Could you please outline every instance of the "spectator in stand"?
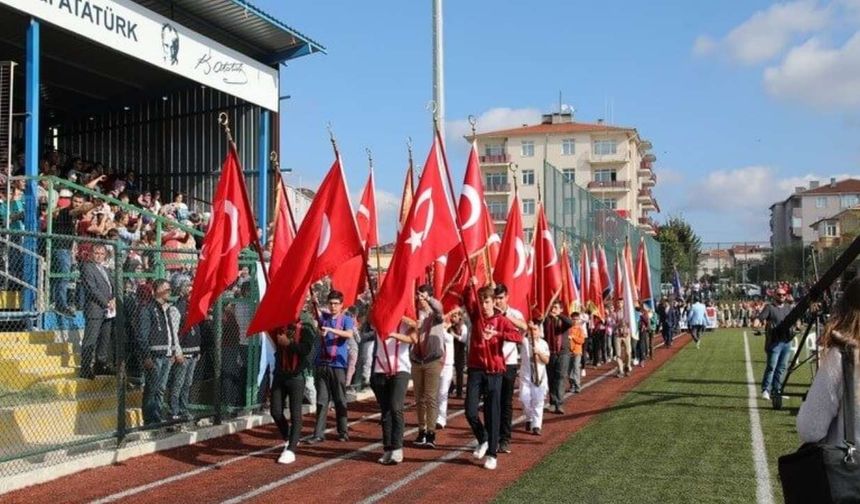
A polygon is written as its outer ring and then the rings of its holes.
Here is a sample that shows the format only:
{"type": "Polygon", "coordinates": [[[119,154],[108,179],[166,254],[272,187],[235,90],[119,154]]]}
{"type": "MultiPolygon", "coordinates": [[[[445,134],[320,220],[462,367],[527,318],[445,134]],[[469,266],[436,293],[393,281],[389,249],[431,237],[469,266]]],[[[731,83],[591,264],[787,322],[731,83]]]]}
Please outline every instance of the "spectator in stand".
{"type": "Polygon", "coordinates": [[[91,379],[98,375],[114,374],[114,370],[112,350],[113,322],[116,315],[116,300],[112,278],[112,274],[104,265],[107,258],[107,248],[102,244],[94,244],[91,259],[81,265],[81,281],[86,302],[84,307],[85,325],[82,347],[80,377],[91,379]]]}
{"type": "MultiPolygon", "coordinates": [[[[52,264],[55,268],[54,272],[62,276],[52,282],[52,301],[57,312],[70,316],[74,316],[74,311],[68,300],[69,276],[72,272],[73,252],[74,241],[70,238],[57,238],[52,241],[52,264]]],[[[91,204],[85,202],[84,196],[78,193],[71,196],[70,206],[63,207],[59,206],[54,210],[52,230],[55,235],[68,236],[74,236],[76,232],[76,222],[92,208],[91,204]]],[[[62,190],[59,195],[63,197],[66,190],[62,190]]]]}
{"type": "Polygon", "coordinates": [[[133,224],[131,221],[130,215],[126,212],[120,211],[115,215],[116,229],[118,233],[118,237],[122,240],[125,245],[130,245],[141,240],[141,234],[142,220],[137,218],[133,224]]]}
{"type": "Polygon", "coordinates": [[[188,219],[189,214],[189,210],[187,205],[185,202],[185,193],[179,192],[175,194],[172,204],[175,212],[176,218],[180,221],[184,221],[188,219]]]}
{"type": "Polygon", "coordinates": [[[162,253],[162,259],[165,264],[165,268],[170,271],[182,270],[185,266],[184,264],[191,256],[182,251],[194,247],[194,243],[193,236],[186,232],[172,225],[166,225],[164,235],[163,233],[161,246],[165,249],[169,250],[162,253]]]}
{"type": "Polygon", "coordinates": [[[144,422],[146,425],[164,422],[164,395],[171,368],[175,364],[184,364],[184,357],[178,338],[181,316],[178,311],[169,301],[171,289],[168,280],[158,279],[153,282],[153,290],[154,300],[142,309],[140,317],[140,331],[138,337],[138,347],[147,349],[144,354],[145,382],[143,404],[144,422]]]}
{"type": "MultiPolygon", "coordinates": [[[[11,192],[9,201],[0,201],[0,218],[5,226],[5,221],[8,214],[9,224],[9,230],[16,231],[22,231],[25,229],[24,222],[24,194],[25,180],[22,178],[16,178],[11,183],[11,192]]],[[[5,259],[8,263],[9,272],[12,277],[16,279],[21,279],[23,275],[24,256],[18,248],[12,247],[7,247],[8,252],[5,259]]],[[[8,238],[12,243],[19,244],[22,242],[22,235],[5,235],[4,238],[8,238]]],[[[20,286],[15,281],[8,284],[11,290],[20,290],[20,286]]],[[[5,190],[3,196],[5,198],[5,190]]]]}
{"type": "MultiPolygon", "coordinates": [[[[189,396],[200,354],[201,336],[199,326],[194,326],[185,334],[179,337],[183,360],[175,363],[171,368],[174,375],[172,388],[170,394],[170,407],[171,419],[175,421],[189,421],[193,418],[189,409],[189,396]]],[[[174,290],[177,297],[175,304],[176,309],[181,317],[179,327],[183,328],[188,309],[188,304],[192,288],[191,279],[183,278],[176,283],[174,290]]]]}

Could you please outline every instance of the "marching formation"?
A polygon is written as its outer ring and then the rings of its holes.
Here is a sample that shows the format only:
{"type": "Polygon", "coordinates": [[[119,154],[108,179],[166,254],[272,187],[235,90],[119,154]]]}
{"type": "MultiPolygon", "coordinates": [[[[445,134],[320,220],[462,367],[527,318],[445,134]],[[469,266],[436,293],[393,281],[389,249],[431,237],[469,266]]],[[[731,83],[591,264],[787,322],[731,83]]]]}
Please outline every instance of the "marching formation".
{"type": "MultiPolygon", "coordinates": [[[[275,351],[270,391],[272,415],[286,444],[278,462],[294,463],[300,438],[306,374],[313,374],[317,420],[307,443],[324,443],[328,408],[334,406],[338,441],[349,441],[347,393],[356,366],[357,340],[372,339],[368,380],[380,408],[383,451],[378,463],[391,466],[404,461],[404,402],[411,381],[418,419],[417,447],[436,448],[438,430],[445,429],[452,381],[460,392],[465,375],[465,416],[475,438],[474,457],[490,470],[497,468],[499,453],[511,453],[514,396],[518,389],[529,433],[540,437],[545,410],[562,415],[567,388],[579,394],[587,360],[595,366],[614,361],[618,377],[625,377],[652,356],[651,334],[658,328],[646,247],[640,242],[636,266],[629,240],[616,258],[614,284],[603,246],[582,244],[578,272],[573,269],[569,244],[556,248],[555,234],[540,203],[532,244],[524,236],[519,199],[515,194],[502,238],[497,235],[485,202],[476,146],[473,142],[459,202],[455,207],[452,182],[441,138],[437,132],[417,185],[413,188],[411,154],[394,252],[387,270],[383,273],[377,253],[376,275],[372,272],[370,251],[379,245],[373,166],[357,212],[352,211],[340,156],[334,143],[335,159],[299,228],[295,224],[283,187],[277,191],[273,244],[266,273],[268,285],[247,332],[267,335],[275,351]],[[321,283],[329,290],[322,301],[314,294],[321,283]],[[368,304],[367,313],[356,318],[356,305],[368,304]]],[[[235,152],[231,145],[217,191],[183,331],[202,321],[221,292],[235,280],[239,250],[251,244],[261,253],[235,152]]]]}

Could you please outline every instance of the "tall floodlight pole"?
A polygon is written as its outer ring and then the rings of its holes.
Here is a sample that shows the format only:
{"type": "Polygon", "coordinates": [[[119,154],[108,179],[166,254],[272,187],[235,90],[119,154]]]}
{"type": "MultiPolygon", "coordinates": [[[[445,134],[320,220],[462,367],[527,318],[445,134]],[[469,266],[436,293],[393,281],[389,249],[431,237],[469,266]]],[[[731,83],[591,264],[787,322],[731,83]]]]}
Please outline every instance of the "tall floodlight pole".
{"type": "Polygon", "coordinates": [[[444,74],[443,24],[442,0],[432,0],[433,4],[432,14],[433,20],[432,24],[433,32],[433,100],[435,104],[438,129],[442,133],[444,138],[445,127],[444,74]]]}

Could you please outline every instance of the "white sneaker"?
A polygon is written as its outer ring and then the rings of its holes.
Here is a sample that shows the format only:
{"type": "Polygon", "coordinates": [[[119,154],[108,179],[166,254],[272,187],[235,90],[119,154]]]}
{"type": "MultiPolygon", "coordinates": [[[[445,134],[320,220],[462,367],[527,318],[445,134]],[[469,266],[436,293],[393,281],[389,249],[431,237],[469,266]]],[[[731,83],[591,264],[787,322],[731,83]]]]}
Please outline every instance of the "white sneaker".
{"type": "Polygon", "coordinates": [[[636,366],[639,364],[639,360],[637,359],[633,359],[633,365],[636,366]]]}
{"type": "Polygon", "coordinates": [[[583,368],[581,372],[581,376],[584,377],[586,377],[586,370],[583,368]]]}
{"type": "Polygon", "coordinates": [[[291,451],[288,447],[285,447],[277,462],[280,464],[290,464],[296,461],[296,457],[295,453],[291,451]]]}
{"type": "Polygon", "coordinates": [[[397,464],[402,463],[404,459],[403,450],[401,449],[396,449],[391,452],[391,462],[397,464]]]}
{"type": "Polygon", "coordinates": [[[762,394],[762,399],[766,401],[770,401],[771,399],[771,397],[769,391],[763,391],[762,394]]]}
{"type": "Polygon", "coordinates": [[[478,460],[483,459],[488,449],[488,442],[483,442],[477,446],[473,453],[473,457],[478,460]]]}
{"type": "Polygon", "coordinates": [[[699,349],[700,347],[700,341],[696,341],[696,349],[699,349]]]}
{"type": "Polygon", "coordinates": [[[484,468],[490,470],[495,470],[497,467],[497,461],[496,457],[491,456],[486,458],[486,460],[484,464],[484,468]]]}
{"type": "Polygon", "coordinates": [[[381,465],[386,465],[390,464],[392,453],[391,451],[384,451],[383,455],[382,457],[378,459],[378,463],[383,464],[381,465]]]}

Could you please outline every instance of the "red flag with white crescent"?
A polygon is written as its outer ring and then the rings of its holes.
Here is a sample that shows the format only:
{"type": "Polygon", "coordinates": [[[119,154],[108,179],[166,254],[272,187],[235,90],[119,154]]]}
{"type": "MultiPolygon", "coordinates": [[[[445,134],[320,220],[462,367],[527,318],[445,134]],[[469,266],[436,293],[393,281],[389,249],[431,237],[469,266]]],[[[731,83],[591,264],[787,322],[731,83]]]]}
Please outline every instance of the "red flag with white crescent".
{"type": "Polygon", "coordinates": [[[273,228],[271,258],[270,262],[269,273],[270,277],[274,277],[277,271],[283,263],[283,261],[295,237],[295,227],[288,207],[289,203],[285,185],[282,178],[276,189],[275,208],[275,215],[273,228]]]}
{"type": "Polygon", "coordinates": [[[284,326],[297,320],[306,298],[311,283],[334,271],[338,266],[362,253],[362,246],[349,198],[340,158],[334,162],[319,189],[284,260],[286,265],[296,265],[295,269],[282,267],[272,279],[248,330],[248,335],[284,326]]]}
{"type": "Polygon", "coordinates": [[[459,239],[450,198],[443,181],[447,175],[443,170],[448,170],[441,161],[441,147],[435,137],[417,188],[414,201],[398,238],[386,278],[377,295],[371,314],[371,320],[379,335],[385,337],[396,329],[409,304],[414,304],[414,294],[415,282],[425,274],[426,268],[455,245],[459,239]]]}
{"type": "Polygon", "coordinates": [[[530,302],[532,316],[542,319],[546,317],[553,302],[560,294],[562,289],[562,275],[558,252],[555,246],[553,235],[549,228],[543,206],[539,204],[534,240],[534,256],[535,260],[532,296],[530,302]]]}
{"type": "Polygon", "coordinates": [[[224,290],[238,279],[239,252],[256,240],[256,226],[248,199],[247,193],[235,146],[231,142],[216,189],[212,207],[212,215],[206,235],[195,274],[185,323],[181,331],[183,335],[194,326],[204,320],[209,310],[224,290]]]}
{"type": "Polygon", "coordinates": [[[520,201],[515,193],[508,215],[504,232],[499,249],[499,253],[493,275],[494,281],[498,284],[503,284],[507,287],[509,295],[509,305],[524,314],[528,314],[528,299],[531,289],[531,282],[529,272],[529,249],[524,239],[520,201]]]}

